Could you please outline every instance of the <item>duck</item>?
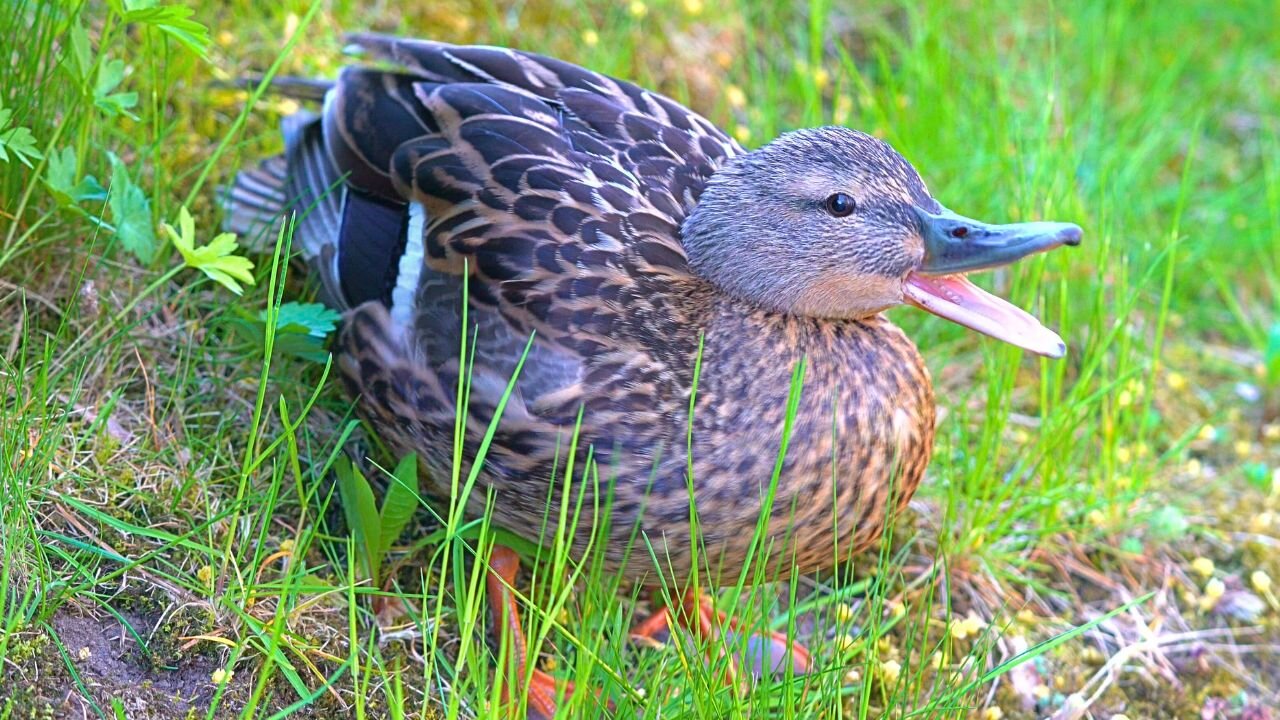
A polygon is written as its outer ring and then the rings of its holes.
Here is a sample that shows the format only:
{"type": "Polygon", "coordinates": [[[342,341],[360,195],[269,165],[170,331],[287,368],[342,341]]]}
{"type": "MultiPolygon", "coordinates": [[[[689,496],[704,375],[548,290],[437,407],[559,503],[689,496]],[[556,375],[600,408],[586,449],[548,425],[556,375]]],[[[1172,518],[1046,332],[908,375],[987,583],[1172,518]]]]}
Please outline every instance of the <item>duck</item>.
{"type": "MultiPolygon", "coordinates": [[[[364,56],[330,80],[300,81],[292,89],[323,106],[284,119],[284,152],[240,172],[227,194],[229,228],[241,232],[295,214],[294,235],[326,301],[344,314],[333,348],[342,380],[368,425],[394,450],[417,453],[431,491],[449,497],[455,433],[461,427],[464,463],[486,450],[467,509],[537,544],[554,539],[547,511],[568,500],[608,509],[568,532],[573,551],[631,582],[651,588],[663,577],[684,593],[637,625],[637,636],[655,637],[677,625],[726,642],[740,623],[718,611],[706,590],[734,582],[749,564],[774,581],[829,569],[871,546],[921,483],[932,453],[936,409],[930,374],[916,346],[883,313],[908,304],[1039,356],[1062,357],[1066,344],[1033,316],[974,284],[966,275],[1082,240],[1079,225],[1058,222],[988,223],[960,215],[937,202],[912,164],[882,139],[839,125],[793,130],[749,152],[709,120],[662,94],[556,59],[504,47],[466,46],[376,34],[354,34],[347,40],[364,56]],[[574,452],[593,467],[566,496],[563,468],[574,452]]],[[[551,718],[573,686],[527,665],[514,587],[521,558],[501,545],[488,557],[488,593],[495,625],[515,643],[502,698],[529,718],[551,718]]],[[[814,660],[798,641],[769,633],[756,639],[785,655],[785,672],[808,673],[814,660]]]]}

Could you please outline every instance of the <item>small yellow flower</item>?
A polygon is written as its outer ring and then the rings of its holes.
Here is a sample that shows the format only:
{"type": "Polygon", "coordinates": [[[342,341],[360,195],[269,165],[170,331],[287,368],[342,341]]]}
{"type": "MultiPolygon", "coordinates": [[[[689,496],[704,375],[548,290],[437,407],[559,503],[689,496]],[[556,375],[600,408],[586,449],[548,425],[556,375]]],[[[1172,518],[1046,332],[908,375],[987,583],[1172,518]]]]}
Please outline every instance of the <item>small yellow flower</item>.
{"type": "Polygon", "coordinates": [[[844,678],[845,684],[852,685],[858,684],[861,680],[861,672],[855,668],[850,670],[845,674],[844,678]]]}
{"type": "Polygon", "coordinates": [[[292,554],[294,550],[295,544],[294,540],[292,538],[288,538],[281,541],[279,545],[279,550],[284,553],[292,554]]]}
{"type": "Polygon", "coordinates": [[[548,656],[542,660],[542,669],[547,672],[553,672],[557,669],[558,663],[554,657],[548,656]]]}
{"type": "Polygon", "coordinates": [[[1086,519],[1089,524],[1093,526],[1102,526],[1106,524],[1106,518],[1104,513],[1096,508],[1087,513],[1086,519]]]}
{"type": "Polygon", "coordinates": [[[687,14],[692,15],[700,15],[704,8],[702,0],[684,0],[684,7],[687,14]]]}
{"type": "Polygon", "coordinates": [[[851,652],[856,646],[856,639],[851,635],[845,634],[835,638],[835,644],[837,649],[842,652],[851,652]]]}
{"type": "Polygon", "coordinates": [[[599,35],[597,31],[593,29],[587,29],[582,34],[582,40],[585,45],[589,47],[596,47],[599,42],[599,35]]]}
{"type": "Polygon", "coordinates": [[[1250,581],[1253,588],[1260,594],[1266,594],[1272,589],[1272,581],[1269,575],[1264,570],[1256,570],[1250,576],[1250,581]]]}
{"type": "Polygon", "coordinates": [[[1191,569],[1202,577],[1207,579],[1213,575],[1215,570],[1215,564],[1211,559],[1204,557],[1197,557],[1191,563],[1191,569]]]}
{"type": "Polygon", "coordinates": [[[966,618],[952,622],[950,629],[950,633],[952,637],[958,640],[962,640],[980,634],[986,626],[985,622],[971,612],[966,618]]]}
{"type": "Polygon", "coordinates": [[[645,17],[648,12],[648,8],[646,4],[639,0],[633,0],[629,5],[628,9],[630,14],[637,19],[645,17]]]}
{"type": "Polygon", "coordinates": [[[846,603],[841,603],[836,605],[834,614],[837,621],[842,624],[846,624],[852,621],[855,615],[853,607],[846,603]]]}
{"type": "Polygon", "coordinates": [[[944,657],[942,652],[935,652],[930,657],[929,662],[930,668],[936,671],[940,669],[944,662],[944,657]]]}
{"type": "Polygon", "coordinates": [[[731,84],[725,89],[726,98],[731,107],[738,109],[745,107],[747,100],[745,93],[739,86],[731,84]]]}
{"type": "Polygon", "coordinates": [[[225,47],[231,45],[234,41],[235,37],[231,32],[224,30],[219,32],[216,37],[218,44],[225,47]]]}
{"type": "Polygon", "coordinates": [[[1171,390],[1178,391],[1184,390],[1188,384],[1186,377],[1180,373],[1175,371],[1167,374],[1165,379],[1166,383],[1171,390]]]}
{"type": "Polygon", "coordinates": [[[1237,456],[1241,458],[1248,458],[1252,453],[1253,448],[1251,442],[1247,440],[1242,439],[1236,441],[1234,444],[1234,450],[1237,456]]]}
{"type": "Polygon", "coordinates": [[[1265,379],[1267,375],[1267,369],[1265,364],[1261,363],[1258,363],[1253,366],[1253,372],[1256,377],[1260,379],[1265,379]]]}
{"type": "Polygon", "coordinates": [[[1222,580],[1215,578],[1208,581],[1204,589],[1205,596],[1216,600],[1222,597],[1225,592],[1225,585],[1222,580]]]}
{"type": "Polygon", "coordinates": [[[1117,404],[1122,408],[1130,406],[1133,402],[1133,394],[1127,389],[1120,392],[1117,398],[1117,404]]]}
{"type": "Polygon", "coordinates": [[[1192,458],[1187,461],[1186,466],[1187,474],[1193,477],[1197,477],[1201,475],[1203,471],[1202,463],[1197,458],[1192,458]]]}
{"type": "Polygon", "coordinates": [[[1031,625],[1036,624],[1039,620],[1038,616],[1035,613],[1028,609],[1024,608],[1017,613],[1015,617],[1021,623],[1025,625],[1031,625]]]}
{"type": "Polygon", "coordinates": [[[877,642],[877,649],[880,654],[885,655],[889,654],[893,651],[893,646],[891,638],[887,636],[882,636],[877,642]]]}
{"type": "Polygon", "coordinates": [[[1268,532],[1275,521],[1275,513],[1266,510],[1254,516],[1250,522],[1250,531],[1257,533],[1261,533],[1268,532]]]}
{"type": "Polygon", "coordinates": [[[969,634],[974,635],[978,635],[986,628],[987,624],[984,620],[980,618],[975,614],[971,612],[964,621],[969,629],[969,634]]]}
{"type": "Polygon", "coordinates": [[[197,578],[204,586],[211,586],[214,576],[214,572],[211,566],[206,565],[201,567],[197,570],[197,578]]]}
{"type": "Polygon", "coordinates": [[[750,141],[751,133],[750,128],[744,125],[739,124],[734,127],[734,136],[739,142],[744,144],[750,141]]]}
{"type": "Polygon", "coordinates": [[[78,652],[78,656],[81,661],[86,661],[90,659],[92,655],[90,648],[86,646],[82,646],[78,652]]]}
{"type": "Polygon", "coordinates": [[[233,671],[221,668],[219,668],[212,673],[211,678],[212,682],[216,685],[222,685],[231,681],[234,675],[233,671]]]}
{"type": "Polygon", "coordinates": [[[1197,436],[1198,439],[1203,441],[1210,442],[1214,441],[1217,436],[1216,428],[1210,424],[1205,424],[1200,430],[1197,436]]]}
{"type": "Polygon", "coordinates": [[[1004,716],[1003,710],[998,706],[993,706],[986,708],[982,714],[982,720],[1001,720],[1004,716]]]}
{"type": "Polygon", "coordinates": [[[1013,436],[1014,442],[1020,445],[1024,445],[1031,441],[1031,435],[1025,430],[1019,428],[1014,431],[1013,436]]]}
{"type": "Polygon", "coordinates": [[[813,70],[812,76],[815,87],[820,90],[825,89],[830,81],[830,73],[824,68],[819,67],[813,70]]]}
{"type": "Polygon", "coordinates": [[[894,660],[889,660],[880,663],[879,670],[881,678],[886,685],[891,685],[896,684],[901,674],[901,664],[894,660]]]}
{"type": "Polygon", "coordinates": [[[1263,435],[1266,440],[1274,442],[1275,441],[1280,440],[1280,424],[1270,423],[1263,426],[1263,435]]]}
{"type": "Polygon", "coordinates": [[[1132,458],[1132,454],[1130,450],[1127,446],[1117,446],[1114,453],[1116,461],[1122,464],[1128,464],[1132,458]]]}
{"type": "Polygon", "coordinates": [[[1052,689],[1046,684],[1042,683],[1035,686],[1032,690],[1032,695],[1038,700],[1044,700],[1048,698],[1052,695],[1052,689]]]}
{"type": "Polygon", "coordinates": [[[1203,591],[1203,595],[1200,599],[1199,606],[1202,611],[1208,611],[1214,608],[1225,592],[1225,585],[1221,579],[1213,578],[1208,581],[1205,586],[1203,591]]]}

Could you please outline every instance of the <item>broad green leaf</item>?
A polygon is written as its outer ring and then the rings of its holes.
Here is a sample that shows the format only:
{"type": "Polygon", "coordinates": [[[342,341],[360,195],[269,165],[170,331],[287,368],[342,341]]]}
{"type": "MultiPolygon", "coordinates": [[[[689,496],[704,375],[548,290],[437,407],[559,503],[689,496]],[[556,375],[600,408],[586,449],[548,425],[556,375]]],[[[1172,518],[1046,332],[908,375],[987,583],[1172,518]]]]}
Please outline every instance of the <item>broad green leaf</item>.
{"type": "Polygon", "coordinates": [[[158,245],[148,199],[140,187],[133,183],[123,162],[117,156],[111,155],[112,175],[109,196],[109,205],[116,235],[127,250],[145,263],[149,263],[154,257],[158,245]]]}
{"type": "Polygon", "coordinates": [[[112,116],[124,115],[136,121],[139,118],[128,110],[137,104],[138,96],[136,92],[113,92],[123,81],[125,73],[125,63],[119,59],[104,61],[99,67],[98,74],[94,90],[94,105],[105,113],[112,116]]]}
{"type": "MultiPolygon", "coordinates": [[[[326,363],[330,354],[325,347],[325,339],[335,328],[341,317],[338,313],[320,304],[288,302],[280,305],[272,349],[275,356],[291,355],[311,362],[326,363]]],[[[262,350],[269,314],[264,310],[255,314],[236,308],[237,319],[232,322],[233,330],[245,340],[262,350]]]]}
{"type": "Polygon", "coordinates": [[[167,223],[162,224],[164,229],[184,259],[184,263],[191,268],[199,270],[237,295],[242,293],[243,289],[240,283],[251,285],[255,282],[252,273],[253,265],[251,260],[234,254],[238,247],[234,233],[220,233],[207,245],[196,247],[194,220],[184,205],[179,212],[179,230],[167,223]]]}
{"type": "Polygon", "coordinates": [[[380,517],[381,521],[381,536],[379,546],[382,555],[386,554],[412,518],[419,505],[418,463],[416,454],[411,453],[401,460],[394,470],[383,501],[380,517]]]}
{"type": "Polygon", "coordinates": [[[379,547],[381,534],[380,519],[372,489],[360,471],[345,457],[341,457],[334,465],[345,516],[358,553],[363,556],[361,559],[370,580],[376,584],[379,580],[379,574],[382,557],[379,547]]]}
{"type": "MultiPolygon", "coordinates": [[[[276,322],[278,332],[304,334],[314,338],[325,339],[336,327],[342,315],[323,304],[289,302],[280,306],[276,322]]],[[[265,323],[267,318],[265,309],[259,317],[265,323]]]]}
{"type": "Polygon", "coordinates": [[[74,75],[81,82],[87,82],[92,65],[92,47],[88,35],[78,16],[69,28],[71,58],[74,63],[74,75]]]}
{"type": "Polygon", "coordinates": [[[88,175],[76,183],[77,157],[73,148],[67,147],[59,151],[52,152],[48,158],[45,184],[61,204],[67,205],[90,200],[104,200],[107,196],[107,192],[93,175],[88,175]]]}
{"type": "Polygon", "coordinates": [[[74,149],[68,146],[61,151],[54,150],[48,158],[45,183],[53,191],[69,198],[75,184],[75,178],[78,162],[74,149]]]}
{"type": "Polygon", "coordinates": [[[109,5],[125,22],[139,23],[152,26],[168,35],[201,57],[207,59],[207,50],[210,44],[210,39],[207,27],[189,18],[195,13],[191,8],[177,5],[161,5],[154,0],[110,0],[109,5]]]}
{"type": "Polygon", "coordinates": [[[29,129],[21,126],[9,127],[14,112],[10,109],[6,109],[0,100],[0,160],[10,162],[10,152],[20,162],[29,168],[33,167],[32,161],[41,159],[44,155],[38,150],[35,138],[29,129]]]}

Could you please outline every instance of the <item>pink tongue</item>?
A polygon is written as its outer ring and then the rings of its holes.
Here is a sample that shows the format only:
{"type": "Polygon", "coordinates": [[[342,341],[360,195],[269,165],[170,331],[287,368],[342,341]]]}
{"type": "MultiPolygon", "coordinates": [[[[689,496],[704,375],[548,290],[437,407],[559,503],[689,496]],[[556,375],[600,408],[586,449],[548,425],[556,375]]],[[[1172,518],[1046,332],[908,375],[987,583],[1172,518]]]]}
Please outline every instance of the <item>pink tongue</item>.
{"type": "Polygon", "coordinates": [[[1060,359],[1065,353],[1065,345],[1058,335],[1044,326],[1030,314],[983,290],[961,275],[941,276],[926,276],[910,273],[903,288],[906,299],[920,308],[961,325],[1040,355],[1060,359]]]}

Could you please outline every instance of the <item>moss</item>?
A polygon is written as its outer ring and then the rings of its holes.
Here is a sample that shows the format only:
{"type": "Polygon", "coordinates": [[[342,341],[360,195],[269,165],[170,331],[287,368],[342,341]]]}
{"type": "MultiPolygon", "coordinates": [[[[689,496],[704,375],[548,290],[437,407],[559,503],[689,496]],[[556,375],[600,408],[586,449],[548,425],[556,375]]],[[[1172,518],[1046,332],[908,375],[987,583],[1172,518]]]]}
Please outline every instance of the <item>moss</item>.
{"type": "Polygon", "coordinates": [[[50,638],[43,632],[29,634],[26,638],[9,642],[6,659],[17,665],[23,665],[44,653],[50,644],[50,638]]]}
{"type": "Polygon", "coordinates": [[[201,605],[188,604],[182,606],[167,616],[165,621],[157,630],[148,644],[149,660],[154,668],[176,667],[193,655],[208,656],[214,651],[205,643],[199,643],[188,649],[186,638],[201,635],[206,635],[216,627],[216,617],[209,607],[201,605]]]}

